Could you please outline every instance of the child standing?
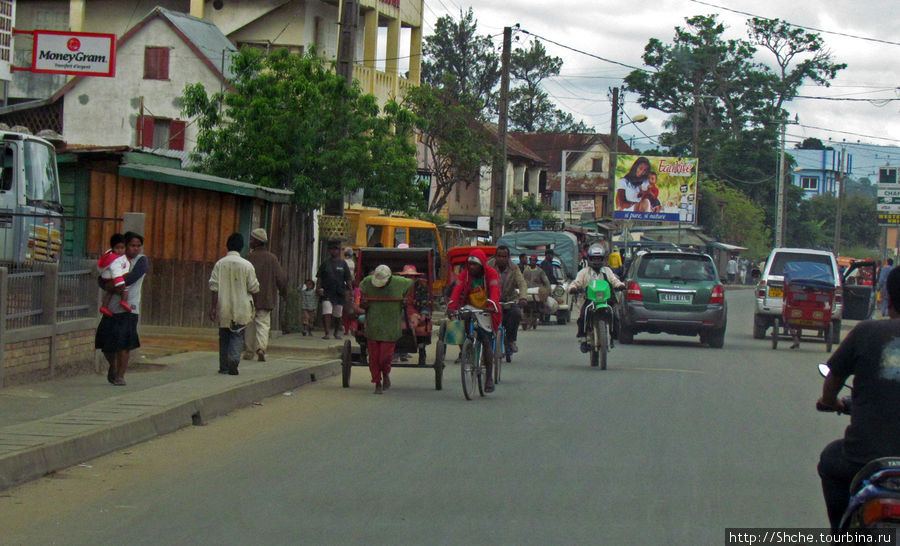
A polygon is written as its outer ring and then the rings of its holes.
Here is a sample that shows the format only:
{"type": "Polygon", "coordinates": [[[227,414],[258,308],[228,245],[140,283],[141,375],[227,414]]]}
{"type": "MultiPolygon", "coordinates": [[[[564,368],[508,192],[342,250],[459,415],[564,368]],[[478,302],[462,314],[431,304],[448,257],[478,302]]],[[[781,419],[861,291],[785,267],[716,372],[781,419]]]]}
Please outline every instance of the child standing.
{"type": "MultiPolygon", "coordinates": [[[[112,280],[115,287],[115,291],[120,297],[120,306],[130,313],[131,309],[127,302],[128,296],[125,286],[124,275],[130,270],[130,262],[125,253],[126,245],[124,235],[117,233],[110,237],[110,248],[98,260],[98,267],[102,280],[112,280]]],[[[112,316],[113,312],[108,308],[113,292],[104,291],[100,312],[105,315],[112,316]]]]}
{"type": "Polygon", "coordinates": [[[301,307],[302,313],[302,335],[311,335],[317,307],[318,303],[318,297],[315,288],[315,282],[311,279],[307,279],[304,286],[301,291],[302,293],[301,307]]]}

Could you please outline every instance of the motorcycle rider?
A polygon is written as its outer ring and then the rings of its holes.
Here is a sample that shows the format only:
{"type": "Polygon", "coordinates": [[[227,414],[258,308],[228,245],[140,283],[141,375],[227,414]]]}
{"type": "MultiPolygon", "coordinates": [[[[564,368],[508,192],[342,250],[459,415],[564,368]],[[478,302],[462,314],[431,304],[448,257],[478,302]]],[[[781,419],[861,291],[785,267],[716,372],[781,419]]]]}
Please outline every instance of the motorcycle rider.
{"type": "Polygon", "coordinates": [[[828,515],[833,531],[837,531],[850,499],[849,487],[854,476],[865,464],[877,458],[900,456],[900,428],[897,423],[897,417],[900,413],[900,319],[900,269],[895,269],[888,276],[886,284],[890,320],[869,320],[861,322],[850,332],[829,359],[830,372],[824,381],[822,395],[817,404],[817,409],[823,410],[844,411],[844,403],[836,397],[849,376],[854,375],[851,405],[851,420],[843,439],[836,440],[827,445],[821,453],[818,468],[828,515]]]}
{"type": "MultiPolygon", "coordinates": [[[[592,281],[600,279],[606,280],[614,290],[623,290],[625,285],[606,263],[608,254],[607,246],[602,243],[593,243],[588,250],[588,266],[579,271],[574,281],[570,284],[569,291],[576,292],[585,290],[592,281]]],[[[581,351],[587,353],[590,349],[585,340],[586,335],[585,328],[585,314],[589,301],[584,301],[577,321],[578,331],[576,335],[581,341],[581,351]]],[[[613,293],[611,299],[616,298],[613,293]]]]}

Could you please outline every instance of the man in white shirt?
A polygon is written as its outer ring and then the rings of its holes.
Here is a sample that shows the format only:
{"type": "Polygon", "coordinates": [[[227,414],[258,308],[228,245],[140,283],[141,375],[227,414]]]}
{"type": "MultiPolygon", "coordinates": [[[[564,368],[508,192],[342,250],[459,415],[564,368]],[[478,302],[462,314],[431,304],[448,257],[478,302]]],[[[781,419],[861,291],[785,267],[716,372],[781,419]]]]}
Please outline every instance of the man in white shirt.
{"type": "MultiPolygon", "coordinates": [[[[612,290],[624,290],[624,284],[606,263],[608,253],[604,244],[594,242],[588,250],[588,266],[579,271],[575,279],[569,286],[569,292],[576,292],[584,290],[595,280],[604,279],[611,285],[612,290]]],[[[584,316],[588,302],[586,299],[577,321],[578,329],[576,336],[582,340],[582,351],[585,352],[586,342],[582,339],[586,337],[584,316]]]]}
{"type": "Polygon", "coordinates": [[[729,284],[734,284],[738,270],[738,262],[735,256],[731,256],[727,264],[727,275],[729,284]]]}
{"type": "Polygon", "coordinates": [[[247,260],[239,256],[245,241],[240,233],[233,233],[226,241],[228,253],[215,264],[209,280],[209,287],[212,292],[212,306],[210,310],[210,318],[219,325],[219,374],[238,375],[238,366],[240,361],[245,327],[254,317],[254,308],[252,295],[259,291],[259,285],[254,266],[247,260]]]}

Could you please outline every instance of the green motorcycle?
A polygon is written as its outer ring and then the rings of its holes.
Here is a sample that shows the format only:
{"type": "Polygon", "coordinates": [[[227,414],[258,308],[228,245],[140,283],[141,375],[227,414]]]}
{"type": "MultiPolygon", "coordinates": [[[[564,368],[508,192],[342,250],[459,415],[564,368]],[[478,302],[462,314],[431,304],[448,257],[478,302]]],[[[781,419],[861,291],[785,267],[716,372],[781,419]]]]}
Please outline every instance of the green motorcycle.
{"type": "Polygon", "coordinates": [[[593,368],[598,366],[604,371],[607,367],[607,357],[610,346],[610,327],[613,323],[613,309],[608,303],[612,295],[611,285],[605,279],[592,280],[586,289],[585,330],[587,337],[586,341],[590,349],[590,364],[593,368]]]}

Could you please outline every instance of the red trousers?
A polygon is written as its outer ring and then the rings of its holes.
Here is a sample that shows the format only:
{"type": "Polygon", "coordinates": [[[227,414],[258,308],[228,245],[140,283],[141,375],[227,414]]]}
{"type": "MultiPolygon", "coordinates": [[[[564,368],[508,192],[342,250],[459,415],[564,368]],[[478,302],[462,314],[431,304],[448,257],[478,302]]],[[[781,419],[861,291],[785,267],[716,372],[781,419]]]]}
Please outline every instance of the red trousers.
{"type": "Polygon", "coordinates": [[[391,362],[395,349],[395,342],[386,342],[367,339],[368,363],[372,378],[371,383],[382,383],[382,376],[387,376],[391,370],[391,362]]]}

